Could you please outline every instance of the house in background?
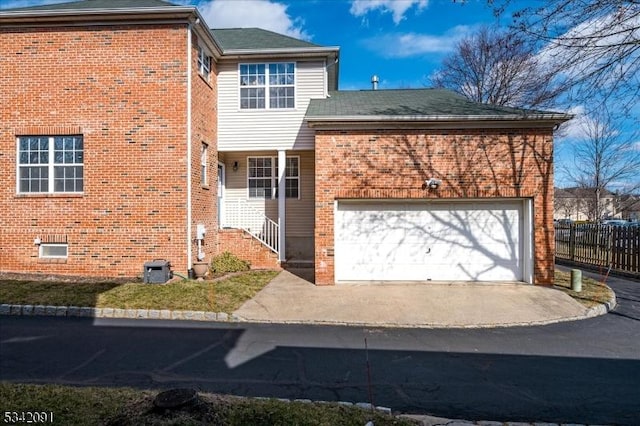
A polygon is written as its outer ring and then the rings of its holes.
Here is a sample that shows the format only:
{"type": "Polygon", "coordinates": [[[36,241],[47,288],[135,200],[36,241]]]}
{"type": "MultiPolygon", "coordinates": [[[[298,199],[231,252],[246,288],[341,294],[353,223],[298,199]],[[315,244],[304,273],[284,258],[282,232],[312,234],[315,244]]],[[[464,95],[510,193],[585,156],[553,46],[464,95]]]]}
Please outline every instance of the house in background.
{"type": "Polygon", "coordinates": [[[631,221],[640,221],[640,196],[631,194],[627,194],[619,197],[619,203],[620,218],[631,221]]]}
{"type": "Polygon", "coordinates": [[[555,188],[554,211],[554,219],[570,219],[576,221],[596,221],[600,219],[613,218],[621,218],[621,212],[618,198],[616,194],[607,190],[601,190],[600,203],[598,210],[596,207],[596,200],[595,189],[591,188],[586,188],[573,187],[563,189],[555,188]]]}
{"type": "Polygon", "coordinates": [[[11,166],[0,169],[0,271],[74,275],[137,276],[145,262],[159,257],[170,261],[177,272],[186,273],[195,262],[229,250],[258,268],[292,264],[314,266],[316,285],[355,281],[519,281],[549,285],[553,279],[553,129],[570,115],[477,104],[442,89],[338,91],[338,48],[321,46],[259,29],[210,30],[195,7],[170,5],[160,0],[89,0],[0,12],[0,88],[1,92],[0,159],[11,166]]]}

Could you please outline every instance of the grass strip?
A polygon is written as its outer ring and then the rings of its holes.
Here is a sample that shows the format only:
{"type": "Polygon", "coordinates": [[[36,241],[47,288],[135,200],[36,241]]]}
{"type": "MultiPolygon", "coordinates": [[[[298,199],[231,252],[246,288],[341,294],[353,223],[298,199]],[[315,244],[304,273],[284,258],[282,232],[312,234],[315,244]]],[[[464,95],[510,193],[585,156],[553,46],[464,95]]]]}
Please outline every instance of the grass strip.
{"type": "Polygon", "coordinates": [[[130,309],[159,309],[222,312],[230,313],[236,310],[246,301],[250,299],[275,277],[279,273],[274,271],[251,271],[218,281],[175,281],[165,284],[119,283],[83,283],[65,282],[0,280],[0,303],[11,304],[72,306],[99,307],[130,309]]]}
{"type": "Polygon", "coordinates": [[[142,391],[125,388],[76,387],[53,385],[14,384],[0,381],[0,398],[3,402],[3,410],[11,412],[32,411],[54,412],[54,424],[74,425],[104,425],[113,426],[154,425],[158,426],[179,425],[272,426],[283,425],[328,425],[347,425],[361,426],[371,421],[377,426],[400,425],[417,425],[413,420],[336,403],[315,403],[289,402],[272,399],[255,399],[203,393],[199,393],[198,403],[187,408],[159,411],[153,408],[153,400],[158,391],[142,391]]]}

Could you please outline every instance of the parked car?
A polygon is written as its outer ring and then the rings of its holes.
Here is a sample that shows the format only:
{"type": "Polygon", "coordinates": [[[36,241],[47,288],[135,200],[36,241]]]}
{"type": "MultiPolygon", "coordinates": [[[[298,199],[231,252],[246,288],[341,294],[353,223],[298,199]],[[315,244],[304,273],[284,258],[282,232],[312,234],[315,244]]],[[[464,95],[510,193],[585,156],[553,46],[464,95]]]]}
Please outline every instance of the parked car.
{"type": "Polygon", "coordinates": [[[627,226],[631,223],[627,221],[620,219],[611,219],[602,221],[603,226],[604,225],[615,226],[627,226]]]}

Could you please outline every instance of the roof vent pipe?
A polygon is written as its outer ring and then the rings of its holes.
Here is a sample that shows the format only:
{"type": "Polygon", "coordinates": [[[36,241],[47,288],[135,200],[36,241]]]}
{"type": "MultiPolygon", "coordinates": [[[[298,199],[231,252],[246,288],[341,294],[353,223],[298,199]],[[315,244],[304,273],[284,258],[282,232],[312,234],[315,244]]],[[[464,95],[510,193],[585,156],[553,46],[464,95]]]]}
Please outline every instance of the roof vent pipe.
{"type": "Polygon", "coordinates": [[[372,88],[372,90],[378,90],[378,87],[379,79],[377,75],[373,75],[371,78],[372,88]]]}

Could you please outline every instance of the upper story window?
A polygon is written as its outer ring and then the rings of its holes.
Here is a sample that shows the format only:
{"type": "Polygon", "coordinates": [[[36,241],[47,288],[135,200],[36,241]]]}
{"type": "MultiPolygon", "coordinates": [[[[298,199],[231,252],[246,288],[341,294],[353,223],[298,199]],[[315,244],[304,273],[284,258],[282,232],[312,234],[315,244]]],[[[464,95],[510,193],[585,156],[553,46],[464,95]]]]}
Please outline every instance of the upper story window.
{"type": "Polygon", "coordinates": [[[29,137],[18,137],[18,193],[76,193],[83,192],[83,161],[84,149],[82,136],[27,136],[29,137]]]}
{"type": "Polygon", "coordinates": [[[211,57],[208,53],[202,46],[198,45],[197,47],[198,57],[198,72],[209,82],[211,67],[211,57]]]}
{"type": "Polygon", "coordinates": [[[239,68],[240,80],[240,109],[290,109],[295,108],[295,63],[270,63],[268,64],[240,64],[239,68]]]}

